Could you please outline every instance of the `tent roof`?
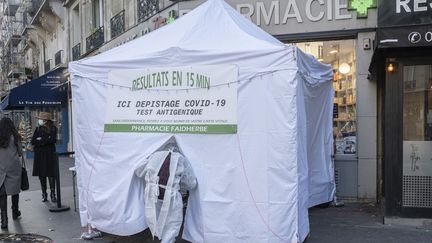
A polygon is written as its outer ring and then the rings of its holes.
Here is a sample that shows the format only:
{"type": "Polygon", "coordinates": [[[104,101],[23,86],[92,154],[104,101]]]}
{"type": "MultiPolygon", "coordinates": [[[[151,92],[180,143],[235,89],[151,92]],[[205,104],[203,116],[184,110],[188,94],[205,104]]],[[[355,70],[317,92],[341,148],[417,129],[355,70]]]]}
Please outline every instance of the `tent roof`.
{"type": "MultiPolygon", "coordinates": [[[[70,74],[106,81],[109,70],[116,69],[134,69],[146,67],[180,66],[196,64],[206,65],[231,63],[236,64],[241,68],[253,69],[255,73],[261,69],[275,70],[275,66],[285,66],[295,67],[293,47],[285,45],[255,25],[222,0],[209,0],[172,23],[125,44],[94,56],[69,63],[70,74]],[[261,57],[270,57],[265,61],[257,61],[261,57]]],[[[242,70],[239,77],[243,77],[242,70]]]]}
{"type": "Polygon", "coordinates": [[[305,55],[294,46],[284,44],[251,22],[222,0],[209,0],[172,23],[125,44],[94,56],[69,63],[69,72],[74,75],[106,82],[108,78],[108,71],[115,69],[134,69],[169,66],[236,64],[239,68],[239,80],[247,79],[261,73],[265,73],[285,69],[298,69],[306,76],[311,73],[315,79],[328,80],[332,78],[332,72],[328,65],[321,64],[311,56],[305,55]]]}
{"type": "Polygon", "coordinates": [[[84,61],[83,63],[91,63],[103,60],[107,56],[114,55],[118,56],[117,61],[126,60],[162,52],[171,49],[175,49],[189,51],[211,51],[220,53],[254,51],[266,50],[278,48],[279,50],[284,47],[282,43],[252,23],[237,12],[230,6],[222,0],[209,0],[176,21],[133,41],[105,52],[93,58],[84,61]]]}

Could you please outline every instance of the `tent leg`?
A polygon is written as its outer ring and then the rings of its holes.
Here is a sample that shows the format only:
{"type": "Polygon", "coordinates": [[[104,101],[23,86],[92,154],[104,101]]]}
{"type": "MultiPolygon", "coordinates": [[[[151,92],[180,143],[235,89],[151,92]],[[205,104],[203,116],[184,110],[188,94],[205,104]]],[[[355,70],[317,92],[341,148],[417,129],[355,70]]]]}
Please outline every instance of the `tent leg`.
{"type": "MultiPolygon", "coordinates": [[[[338,201],[336,194],[336,189],[337,185],[335,181],[335,191],[333,199],[333,202],[332,202],[335,207],[340,207],[344,206],[344,202],[342,201],[338,201]]],[[[335,177],[335,158],[336,157],[332,156],[332,160],[334,175],[334,179],[335,177]]]]}

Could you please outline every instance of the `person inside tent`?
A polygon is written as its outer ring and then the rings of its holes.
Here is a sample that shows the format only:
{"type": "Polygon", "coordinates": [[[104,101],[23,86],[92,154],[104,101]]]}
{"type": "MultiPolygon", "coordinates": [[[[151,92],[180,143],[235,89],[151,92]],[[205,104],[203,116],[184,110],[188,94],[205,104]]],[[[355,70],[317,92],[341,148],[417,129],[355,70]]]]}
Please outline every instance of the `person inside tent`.
{"type": "Polygon", "coordinates": [[[180,151],[176,143],[170,141],[164,146],[152,154],[145,160],[139,164],[135,170],[136,176],[143,179],[145,184],[145,189],[144,193],[145,201],[145,217],[153,237],[156,236],[160,239],[162,243],[170,243],[174,242],[176,237],[179,233],[183,218],[183,206],[182,197],[180,193],[180,188],[188,190],[194,190],[197,186],[197,181],[191,166],[189,162],[180,151]]]}

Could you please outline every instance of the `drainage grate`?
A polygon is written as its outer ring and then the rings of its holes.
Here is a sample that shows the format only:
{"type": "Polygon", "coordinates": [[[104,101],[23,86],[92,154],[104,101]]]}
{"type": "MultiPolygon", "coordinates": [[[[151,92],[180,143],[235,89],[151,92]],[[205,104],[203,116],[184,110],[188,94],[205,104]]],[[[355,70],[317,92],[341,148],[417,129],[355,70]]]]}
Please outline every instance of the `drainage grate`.
{"type": "Polygon", "coordinates": [[[428,208],[432,208],[432,176],[403,176],[403,183],[402,202],[402,206],[407,207],[415,207],[428,208]]]}
{"type": "Polygon", "coordinates": [[[47,237],[39,235],[33,234],[0,234],[0,243],[53,243],[54,241],[47,237]]]}

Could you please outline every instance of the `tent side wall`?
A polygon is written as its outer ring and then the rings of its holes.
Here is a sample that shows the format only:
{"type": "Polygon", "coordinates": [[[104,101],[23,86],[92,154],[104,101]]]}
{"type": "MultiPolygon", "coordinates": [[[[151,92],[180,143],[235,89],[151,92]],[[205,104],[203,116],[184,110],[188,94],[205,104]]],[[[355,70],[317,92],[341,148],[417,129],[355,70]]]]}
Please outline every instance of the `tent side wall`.
{"type": "Polygon", "coordinates": [[[226,7],[220,5],[221,0],[210,0],[195,10],[173,23],[100,56],[81,60],[70,64],[74,109],[74,140],[77,146],[76,157],[80,196],[80,211],[83,225],[88,222],[105,232],[120,235],[132,235],[147,228],[144,215],[144,192],[143,183],[133,175],[134,167],[174,134],[150,133],[103,133],[108,98],[107,89],[117,89],[116,83],[108,84],[108,72],[112,70],[137,69],[160,67],[215,65],[237,65],[239,69],[238,78],[238,93],[237,116],[238,133],[214,135],[201,134],[175,134],[182,151],[190,161],[198,180],[198,189],[192,192],[184,230],[185,237],[192,242],[252,242],[256,243],[281,242],[300,242],[309,231],[307,217],[307,194],[299,189],[308,189],[306,181],[307,159],[304,145],[299,151],[299,133],[305,141],[304,127],[299,130],[298,94],[299,90],[299,66],[295,61],[294,49],[284,45],[247,21],[236,11],[226,11],[226,7]],[[160,40],[172,37],[174,32],[182,35],[181,42],[161,42],[160,40]],[[194,31],[182,33],[182,30],[189,30],[195,25],[194,31]],[[156,51],[152,52],[153,48],[142,48],[142,46],[154,46],[156,51]]]}
{"type": "Polygon", "coordinates": [[[297,138],[298,176],[299,191],[298,198],[298,208],[299,218],[298,222],[299,228],[299,234],[300,242],[304,241],[309,232],[309,219],[308,215],[309,187],[308,164],[307,141],[307,124],[306,113],[305,100],[303,87],[303,80],[297,72],[296,78],[297,82],[297,128],[297,138]]]}
{"type": "Polygon", "coordinates": [[[311,56],[302,52],[301,50],[297,49],[297,60],[299,67],[298,78],[300,83],[299,87],[302,91],[304,98],[304,104],[306,121],[307,153],[309,184],[309,199],[308,206],[311,207],[324,203],[332,201],[335,191],[334,174],[334,170],[331,158],[331,154],[333,142],[332,117],[333,111],[333,99],[334,93],[332,81],[333,75],[330,65],[322,64],[311,56]]]}
{"type": "MultiPolygon", "coordinates": [[[[193,193],[186,217],[185,237],[193,242],[219,242],[223,241],[236,242],[297,242],[299,229],[298,201],[297,134],[297,107],[296,94],[297,90],[296,69],[293,64],[292,68],[256,76],[248,81],[241,83],[238,88],[238,122],[239,130],[237,135],[199,135],[177,134],[176,138],[195,171],[198,179],[198,191],[193,193]]],[[[169,138],[172,134],[146,134],[104,133],[103,128],[107,97],[106,89],[115,87],[109,87],[95,80],[73,76],[74,112],[81,115],[74,116],[74,133],[77,151],[78,182],[80,195],[80,212],[83,225],[89,222],[101,230],[118,235],[129,235],[143,230],[146,226],[143,217],[144,207],[142,195],[143,190],[142,185],[133,175],[133,167],[146,157],[157,147],[169,138]],[[134,141],[135,146],[130,146],[130,141],[134,141]]]]}

